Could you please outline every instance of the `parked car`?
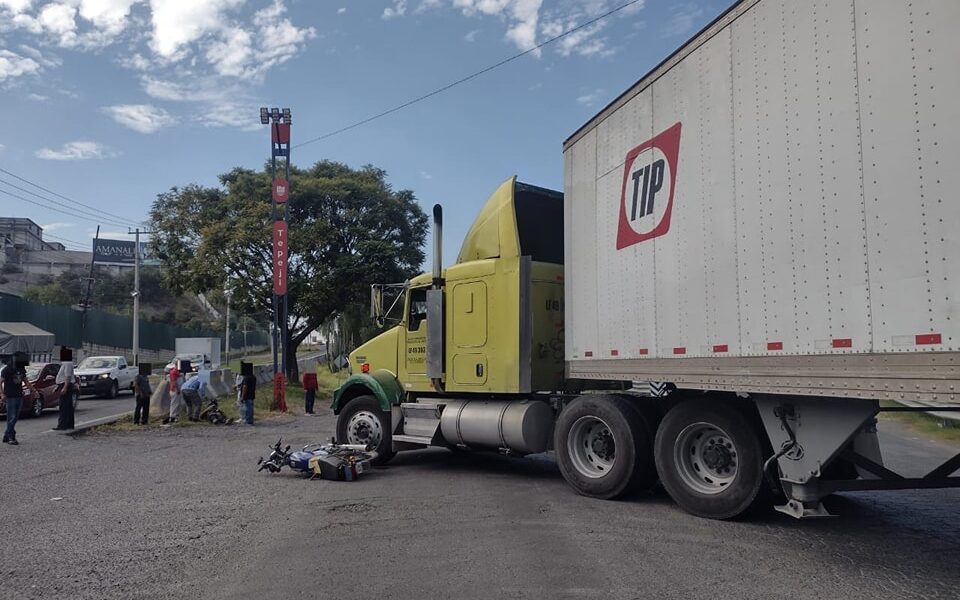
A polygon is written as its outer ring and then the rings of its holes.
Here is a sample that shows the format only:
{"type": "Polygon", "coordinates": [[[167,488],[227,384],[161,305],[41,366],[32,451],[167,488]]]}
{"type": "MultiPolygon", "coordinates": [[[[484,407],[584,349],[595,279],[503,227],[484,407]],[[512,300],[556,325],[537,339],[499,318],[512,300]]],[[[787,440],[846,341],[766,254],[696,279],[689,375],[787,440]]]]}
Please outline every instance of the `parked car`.
{"type": "MultiPolygon", "coordinates": [[[[60,368],[60,363],[43,363],[29,366],[26,370],[27,376],[39,393],[38,397],[34,397],[32,392],[24,385],[24,400],[21,411],[21,416],[30,416],[39,417],[45,409],[59,407],[59,396],[57,392],[56,377],[60,368]]],[[[79,401],[79,379],[75,374],[74,381],[74,393],[72,398],[75,410],[79,401]]],[[[0,415],[6,415],[6,406],[4,401],[0,400],[0,415]]]]}
{"type": "Polygon", "coordinates": [[[136,369],[128,367],[126,360],[121,356],[95,356],[86,358],[80,362],[75,371],[80,381],[80,392],[85,395],[89,394],[114,398],[118,395],[120,390],[133,390],[133,384],[136,373],[136,369]]]}
{"type": "Polygon", "coordinates": [[[181,355],[176,355],[164,368],[164,375],[167,375],[172,368],[182,360],[186,360],[190,361],[192,372],[198,372],[201,364],[208,370],[211,368],[211,360],[206,355],[196,354],[183,354],[181,355]]]}

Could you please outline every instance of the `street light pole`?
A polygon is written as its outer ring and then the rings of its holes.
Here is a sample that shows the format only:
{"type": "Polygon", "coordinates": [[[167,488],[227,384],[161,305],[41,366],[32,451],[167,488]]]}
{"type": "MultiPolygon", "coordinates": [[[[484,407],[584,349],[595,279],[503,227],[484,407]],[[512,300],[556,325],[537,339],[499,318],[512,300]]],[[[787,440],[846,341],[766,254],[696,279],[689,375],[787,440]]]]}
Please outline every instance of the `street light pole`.
{"type": "Polygon", "coordinates": [[[133,298],[134,302],[133,307],[133,338],[132,342],[133,360],[134,367],[139,365],[139,326],[140,304],[140,277],[139,273],[140,263],[140,230],[138,227],[135,231],[134,266],[134,287],[133,298]]]}
{"type": "Polygon", "coordinates": [[[233,293],[230,288],[225,288],[224,294],[226,298],[226,319],[225,342],[225,358],[223,362],[225,364],[229,363],[230,347],[230,304],[233,293]]]}

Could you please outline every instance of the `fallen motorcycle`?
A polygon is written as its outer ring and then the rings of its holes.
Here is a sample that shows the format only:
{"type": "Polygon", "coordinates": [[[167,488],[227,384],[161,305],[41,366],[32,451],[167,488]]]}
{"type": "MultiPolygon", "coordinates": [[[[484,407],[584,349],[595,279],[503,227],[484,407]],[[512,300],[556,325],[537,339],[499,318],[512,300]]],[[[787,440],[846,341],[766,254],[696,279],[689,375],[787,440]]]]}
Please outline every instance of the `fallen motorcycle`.
{"type": "Polygon", "coordinates": [[[304,446],[300,451],[290,452],[290,445],[282,449],[282,439],[270,448],[271,452],[265,461],[262,456],[258,461],[259,471],[266,469],[273,473],[278,472],[285,466],[305,476],[309,475],[311,479],[320,479],[346,481],[352,481],[373,468],[372,463],[378,454],[367,446],[330,443],[326,444],[315,444],[304,446]]]}
{"type": "Polygon", "coordinates": [[[216,425],[229,424],[234,420],[225,415],[220,408],[216,399],[214,398],[210,398],[207,405],[198,417],[202,420],[204,420],[216,425]]]}

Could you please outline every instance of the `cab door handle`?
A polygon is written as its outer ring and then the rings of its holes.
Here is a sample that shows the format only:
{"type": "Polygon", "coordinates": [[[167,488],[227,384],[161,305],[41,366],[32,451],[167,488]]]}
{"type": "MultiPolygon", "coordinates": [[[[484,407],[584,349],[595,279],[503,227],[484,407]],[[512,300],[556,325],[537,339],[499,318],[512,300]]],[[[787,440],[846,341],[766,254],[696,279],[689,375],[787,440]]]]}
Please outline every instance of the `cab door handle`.
{"type": "Polygon", "coordinates": [[[482,377],[484,368],[482,363],[478,363],[477,362],[475,371],[478,378],[482,377]]]}

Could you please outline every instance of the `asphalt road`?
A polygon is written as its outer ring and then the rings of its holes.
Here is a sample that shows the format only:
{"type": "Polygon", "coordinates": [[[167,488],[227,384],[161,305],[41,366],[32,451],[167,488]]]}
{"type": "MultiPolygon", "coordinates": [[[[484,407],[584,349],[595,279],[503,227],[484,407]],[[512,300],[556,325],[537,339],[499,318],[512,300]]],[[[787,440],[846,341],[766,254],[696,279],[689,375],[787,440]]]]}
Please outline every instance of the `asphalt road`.
{"type": "MultiPolygon", "coordinates": [[[[400,455],[390,466],[351,483],[301,480],[292,474],[256,473],[255,461],[279,435],[294,446],[324,439],[334,430],[331,414],[289,417],[251,427],[196,427],[83,436],[23,435],[21,447],[0,447],[0,505],[6,513],[0,523],[5,561],[0,562],[0,598],[458,598],[845,598],[958,598],[960,584],[960,490],[849,494],[829,500],[836,519],[796,521],[773,511],[739,523],[696,519],[678,510],[662,492],[627,501],[599,501],[577,496],[566,486],[550,456],[521,459],[430,450],[400,455]]],[[[948,456],[953,448],[917,438],[895,425],[883,423],[883,437],[904,459],[887,458],[894,469],[948,456]]]]}
{"type": "MultiPolygon", "coordinates": [[[[117,398],[111,400],[98,398],[94,396],[81,396],[75,415],[75,425],[80,425],[88,421],[92,421],[106,417],[131,412],[135,407],[135,400],[131,391],[121,391],[117,398]]],[[[16,424],[18,440],[22,440],[26,436],[32,436],[39,433],[48,432],[57,425],[58,413],[56,409],[47,409],[40,418],[21,417],[16,424]]]]}

